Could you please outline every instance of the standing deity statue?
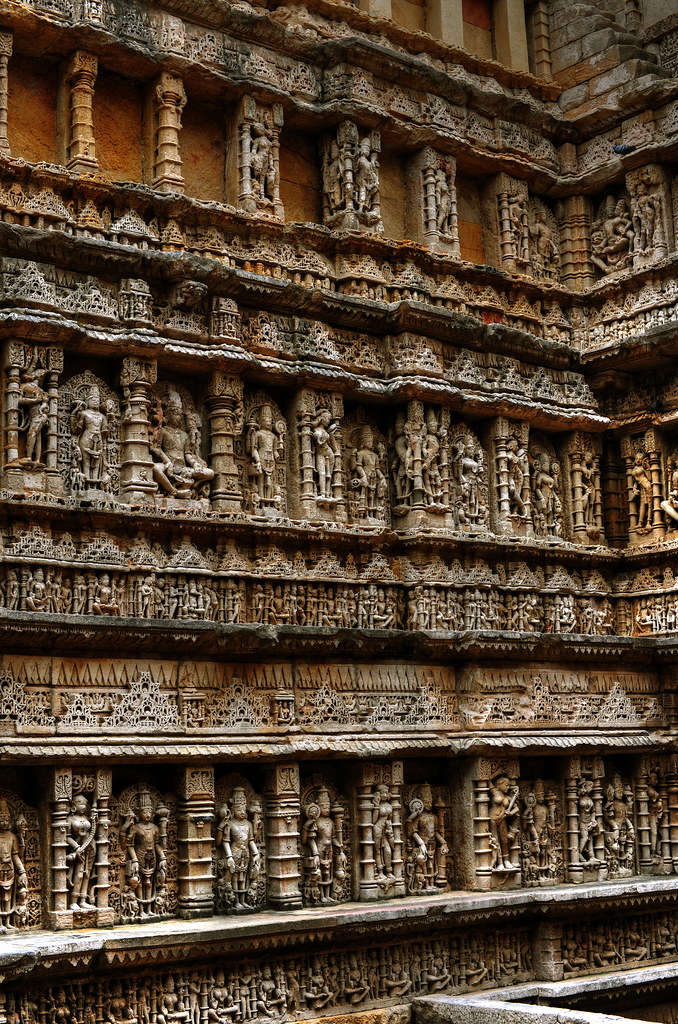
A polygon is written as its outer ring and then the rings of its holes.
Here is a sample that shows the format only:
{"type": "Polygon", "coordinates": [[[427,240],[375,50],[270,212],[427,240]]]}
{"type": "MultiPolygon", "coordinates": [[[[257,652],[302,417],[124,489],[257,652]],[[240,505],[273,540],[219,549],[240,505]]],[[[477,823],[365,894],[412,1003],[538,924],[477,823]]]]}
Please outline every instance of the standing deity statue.
{"type": "Polygon", "coordinates": [[[162,490],[172,498],[194,498],[200,496],[214,476],[214,472],[198,454],[199,430],[196,418],[185,412],[181,397],[176,391],[170,391],[166,405],[158,401],[155,411],[156,425],[152,435],[150,450],[153,460],[153,475],[162,490]]]}
{"type": "Polygon", "coordinates": [[[579,829],[579,851],[580,859],[590,866],[597,865],[598,861],[593,843],[595,837],[600,835],[601,829],[595,810],[595,804],[591,794],[593,787],[593,782],[589,779],[582,779],[579,786],[578,807],[579,829]]]}
{"type": "Polygon", "coordinates": [[[524,497],[524,491],[529,478],[529,462],[527,453],[515,437],[508,440],[507,449],[508,478],[509,500],[511,514],[523,517],[526,515],[526,507],[524,497]]]}
{"type": "Polygon", "coordinates": [[[9,806],[5,798],[0,798],[0,926],[9,929],[20,926],[26,922],[28,910],[27,905],[28,882],[26,869],[21,858],[21,852],[25,846],[26,820],[19,816],[14,823],[9,806]]]}
{"type": "Polygon", "coordinates": [[[265,402],[258,410],[258,417],[254,414],[247,424],[246,452],[250,459],[249,472],[251,483],[252,502],[256,513],[270,509],[281,512],[284,500],[278,477],[280,464],[284,461],[286,426],[284,420],[275,421],[273,407],[265,402]]]}
{"type": "Polygon", "coordinates": [[[649,461],[641,452],[637,452],[631,470],[631,475],[633,479],[632,498],[637,511],[636,528],[644,531],[650,529],[652,504],[652,484],[648,474],[649,466],[649,461]]]}
{"type": "Polygon", "coordinates": [[[137,810],[130,808],[120,830],[121,847],[125,849],[125,876],[127,884],[135,895],[141,917],[147,917],[160,912],[164,907],[164,899],[167,870],[166,851],[167,823],[170,811],[160,803],[155,807],[150,791],[142,789],[138,794],[137,810]]]}
{"type": "Polygon", "coordinates": [[[67,885],[69,891],[70,909],[76,911],[88,911],[96,909],[91,901],[92,873],[96,857],[96,847],[95,836],[98,813],[95,805],[90,809],[85,795],[79,794],[71,800],[71,812],[66,823],[66,842],[68,849],[65,860],[68,866],[67,885]]]}
{"type": "Polygon", "coordinates": [[[341,805],[332,806],[329,789],[322,786],[312,794],[317,798],[303,809],[306,817],[301,829],[301,842],[304,855],[304,867],[308,883],[307,902],[334,903],[342,888],[346,875],[347,859],[344,847],[342,828],[344,809],[341,805]]]}
{"type": "Polygon", "coordinates": [[[258,200],[272,202],[275,198],[275,191],[277,176],[277,170],[275,164],[273,142],[270,128],[263,120],[252,123],[252,138],[250,152],[250,170],[252,190],[258,200]]]}
{"type": "Polygon", "coordinates": [[[261,870],[261,855],[257,845],[255,828],[247,813],[258,816],[261,812],[258,804],[249,808],[245,791],[242,787],[235,787],[228,804],[221,807],[216,837],[216,847],[220,853],[217,865],[219,889],[231,909],[240,910],[251,909],[256,904],[257,884],[261,870]]]}
{"type": "Polygon", "coordinates": [[[360,430],[356,446],[351,455],[350,464],[352,477],[351,485],[355,493],[355,502],[359,518],[376,518],[383,516],[385,499],[387,490],[387,483],[382,467],[385,456],[384,445],[377,445],[375,450],[374,432],[369,425],[364,425],[360,430]]]}
{"type": "Polygon", "coordinates": [[[560,466],[558,462],[550,459],[547,452],[542,451],[537,454],[534,461],[532,476],[532,497],[533,521],[535,532],[538,536],[561,536],[563,527],[562,516],[562,504],[560,492],[560,466]]]}
{"type": "Polygon", "coordinates": [[[560,847],[555,818],[556,801],[550,795],[547,800],[544,783],[540,780],[536,780],[531,788],[525,795],[521,823],[523,883],[544,884],[559,881],[560,855],[560,847]]]}
{"type": "Polygon", "coordinates": [[[511,848],[518,831],[519,810],[518,803],[519,790],[517,786],[512,786],[511,781],[506,775],[500,775],[490,787],[490,840],[493,853],[492,870],[497,871],[516,871],[517,867],[512,863],[511,848]]]}
{"type": "Polygon", "coordinates": [[[409,891],[413,893],[438,891],[437,881],[446,878],[447,867],[446,862],[449,851],[438,816],[433,809],[433,794],[430,784],[423,784],[418,789],[418,795],[410,801],[409,808],[410,813],[405,822],[405,831],[409,848],[409,855],[407,869],[409,891]]]}
{"type": "Polygon", "coordinates": [[[73,438],[73,449],[74,465],[72,474],[72,481],[75,490],[97,489],[107,491],[111,489],[111,478],[107,455],[107,443],[109,435],[114,425],[115,413],[110,403],[103,403],[99,389],[94,385],[88,392],[86,401],[76,400],[70,415],[70,425],[73,438]]]}
{"type": "Polygon", "coordinates": [[[317,414],[312,432],[315,478],[318,497],[326,500],[334,498],[333,489],[335,466],[340,457],[340,444],[338,435],[339,423],[328,410],[323,409],[317,414]]]}
{"type": "Polygon", "coordinates": [[[373,798],[372,825],[372,832],[374,844],[374,854],[378,879],[392,881],[395,877],[393,870],[393,858],[395,850],[395,837],[393,823],[393,809],[392,798],[389,786],[383,783],[376,786],[373,798]]]}
{"type": "Polygon", "coordinates": [[[632,820],[633,795],[630,787],[624,787],[620,776],[615,775],[612,781],[607,785],[603,807],[603,821],[605,845],[610,875],[627,875],[632,873],[635,861],[635,830],[632,820]]]}
{"type": "Polygon", "coordinates": [[[19,425],[19,431],[25,434],[25,461],[29,463],[42,464],[44,432],[49,420],[49,409],[48,396],[42,385],[48,370],[37,368],[35,353],[28,366],[21,371],[18,402],[21,418],[19,425]]]}

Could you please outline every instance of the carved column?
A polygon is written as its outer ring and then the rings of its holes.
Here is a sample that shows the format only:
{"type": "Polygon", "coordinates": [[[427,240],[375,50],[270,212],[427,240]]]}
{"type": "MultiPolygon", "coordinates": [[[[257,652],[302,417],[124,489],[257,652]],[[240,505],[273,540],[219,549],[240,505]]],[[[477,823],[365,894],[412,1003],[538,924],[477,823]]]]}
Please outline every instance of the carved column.
{"type": "Polygon", "coordinates": [[[157,363],[153,360],[142,360],[135,357],[126,357],[123,361],[120,380],[125,396],[121,421],[121,493],[129,503],[148,502],[157,491],[157,485],[153,477],[153,464],[149,449],[149,439],[150,423],[149,419],[150,391],[157,379],[157,363]]]}
{"type": "Polygon", "coordinates": [[[178,915],[183,918],[210,917],[214,911],[214,896],[212,866],[212,836],[211,823],[214,818],[214,775],[212,767],[200,767],[182,768],[179,785],[179,801],[177,809],[178,881],[178,915]]]}
{"type": "Polygon", "coordinates": [[[265,788],[265,804],[267,847],[266,857],[268,878],[268,901],[275,910],[291,910],[300,908],[302,904],[300,889],[299,847],[300,785],[298,764],[282,764],[270,769],[265,788]]]}
{"type": "Polygon", "coordinates": [[[634,790],[636,813],[636,839],[639,870],[641,874],[655,874],[650,839],[650,829],[648,799],[648,778],[649,770],[646,758],[643,758],[639,769],[639,773],[635,779],[634,790]]]}
{"type": "Polygon", "coordinates": [[[112,791],[112,772],[108,769],[96,769],[94,781],[94,804],[97,809],[97,817],[95,837],[96,847],[96,856],[94,868],[96,879],[95,889],[96,897],[96,920],[98,925],[105,926],[114,924],[115,915],[113,907],[109,906],[109,869],[110,865],[109,854],[109,839],[110,817],[109,803],[112,791]]]}
{"type": "Polygon", "coordinates": [[[67,145],[67,167],[78,172],[86,173],[97,169],[93,115],[94,85],[98,68],[98,57],[84,51],[78,51],[72,55],[65,68],[65,84],[68,91],[68,101],[69,133],[67,145]]]}
{"type": "Polygon", "coordinates": [[[13,39],[12,32],[0,32],[0,155],[9,158],[11,154],[8,136],[8,62],[12,53],[13,39]]]}
{"type": "Polygon", "coordinates": [[[236,512],[242,510],[243,498],[238,476],[238,469],[235,459],[235,440],[242,432],[244,423],[243,382],[237,377],[218,371],[210,377],[206,401],[209,411],[211,448],[211,467],[215,474],[211,489],[211,503],[214,510],[236,512]]]}
{"type": "Polygon", "coordinates": [[[416,155],[410,163],[408,170],[406,214],[408,237],[420,241],[432,250],[446,252],[454,256],[460,257],[456,187],[456,162],[453,157],[441,154],[428,145],[416,155]]]}
{"type": "Polygon", "coordinates": [[[63,350],[55,346],[35,347],[16,341],[8,343],[5,353],[4,405],[5,409],[4,436],[4,485],[20,491],[26,488],[58,494],[62,493],[62,479],[57,466],[57,429],[58,379],[63,366],[63,350]],[[30,443],[33,451],[27,451],[30,443]]]}
{"type": "Polygon", "coordinates": [[[180,147],[181,116],[187,99],[182,79],[178,76],[164,71],[156,81],[153,93],[154,125],[153,187],[163,192],[182,192],[184,188],[180,147]]]}
{"type": "Polygon", "coordinates": [[[668,825],[668,848],[674,874],[678,874],[678,760],[675,755],[670,755],[667,784],[668,792],[668,807],[667,811],[668,825]]]}
{"type": "Polygon", "coordinates": [[[396,761],[389,763],[367,763],[360,765],[356,786],[356,819],[358,827],[358,898],[363,901],[371,901],[405,895],[405,881],[403,871],[402,812],[402,797],[403,769],[402,762],[396,761]],[[390,869],[384,858],[383,844],[388,841],[391,853],[390,869]],[[376,849],[381,842],[382,849],[376,849]]]}
{"type": "Polygon", "coordinates": [[[52,801],[51,820],[51,895],[50,924],[53,929],[71,928],[73,924],[73,913],[69,908],[67,879],[69,867],[66,859],[68,851],[67,836],[72,790],[72,774],[70,768],[63,768],[54,770],[50,796],[52,801]]]}
{"type": "Polygon", "coordinates": [[[595,282],[596,276],[591,257],[591,245],[590,241],[592,214],[592,204],[590,198],[582,196],[571,196],[563,200],[559,208],[559,221],[561,240],[561,283],[577,291],[581,291],[589,287],[595,282]]]}

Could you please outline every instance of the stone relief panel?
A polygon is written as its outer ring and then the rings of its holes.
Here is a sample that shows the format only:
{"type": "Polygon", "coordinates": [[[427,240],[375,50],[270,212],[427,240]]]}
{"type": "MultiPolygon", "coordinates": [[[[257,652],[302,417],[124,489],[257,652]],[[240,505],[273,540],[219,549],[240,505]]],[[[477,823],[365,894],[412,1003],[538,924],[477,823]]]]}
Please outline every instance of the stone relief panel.
{"type": "Polygon", "coordinates": [[[379,184],[379,156],[381,148],[379,131],[375,129],[363,136],[354,122],[346,120],[339,125],[335,136],[324,139],[322,145],[323,209],[323,221],[329,227],[344,230],[359,229],[377,231],[382,231],[379,184]]]}
{"type": "Polygon", "coordinates": [[[532,527],[535,536],[541,538],[563,538],[565,530],[563,512],[563,485],[561,465],[556,455],[555,449],[548,439],[538,434],[531,434],[528,454],[530,469],[532,527]]]}
{"type": "Polygon", "coordinates": [[[5,1004],[8,1014],[16,1013],[26,1022],[43,1019],[50,1024],[81,1005],[95,1024],[133,1020],[164,1024],[176,1019],[197,1020],[201,1024],[220,1024],[235,1017],[250,1022],[265,1016],[278,1021],[285,1015],[313,1018],[322,1010],[344,1010],[436,992],[467,992],[528,981],[533,975],[529,930],[505,928],[498,945],[496,933],[480,929],[442,933],[435,937],[419,935],[380,946],[356,943],[349,949],[339,948],[333,950],[241,959],[236,968],[218,961],[198,964],[190,969],[119,973],[113,978],[39,985],[13,984],[8,990],[5,1004]]]}
{"type": "Polygon", "coordinates": [[[628,197],[623,195],[607,194],[597,206],[591,225],[590,235],[591,249],[591,259],[594,265],[606,276],[626,270],[632,266],[635,235],[628,197]]]}
{"type": "Polygon", "coordinates": [[[245,427],[244,436],[236,442],[236,454],[242,461],[242,488],[245,498],[245,508],[254,515],[274,519],[284,517],[287,511],[287,466],[286,461],[287,423],[278,406],[264,392],[257,392],[245,397],[244,415],[245,427]]]}
{"type": "Polygon", "coordinates": [[[283,122],[283,109],[281,104],[266,106],[257,103],[250,97],[244,97],[241,103],[238,131],[239,177],[239,205],[245,212],[264,214],[281,219],[285,216],[280,196],[280,173],[279,160],[280,132],[283,122]]]}
{"type": "Polygon", "coordinates": [[[58,466],[63,479],[65,492],[80,499],[109,502],[118,499],[120,487],[120,403],[114,392],[102,381],[88,370],[64,382],[59,389],[57,420],[57,452],[58,466]]]}
{"type": "Polygon", "coordinates": [[[3,788],[0,792],[0,862],[2,866],[0,881],[0,926],[7,931],[42,926],[42,916],[42,838],[37,811],[26,804],[18,794],[3,788]]]}
{"type": "Polygon", "coordinates": [[[452,858],[448,839],[450,835],[449,816],[450,795],[447,787],[424,783],[403,787],[405,851],[405,873],[407,893],[414,895],[434,895],[448,889],[452,866],[452,858]]]}
{"type": "Polygon", "coordinates": [[[341,395],[336,393],[305,390],[298,393],[295,405],[296,429],[294,436],[294,451],[297,467],[292,479],[298,480],[298,508],[303,517],[313,521],[325,519],[343,522],[346,517],[346,495],[344,462],[343,403],[341,395]]]}
{"type": "Polygon", "coordinates": [[[265,905],[267,894],[267,873],[263,799],[243,776],[233,773],[218,781],[215,788],[216,813],[215,824],[215,909],[221,913],[244,913],[256,911],[265,905]]]}
{"type": "Polygon", "coordinates": [[[406,881],[404,873],[402,786],[403,780],[403,762],[364,764],[360,767],[355,796],[356,800],[356,818],[359,840],[359,875],[357,884],[359,899],[367,901],[391,898],[406,895],[406,881]]]}
{"type": "Polygon", "coordinates": [[[4,424],[5,452],[3,481],[10,489],[61,493],[62,482],[57,469],[57,430],[58,380],[63,367],[63,351],[56,346],[39,347],[11,341],[5,353],[4,398],[4,424]]]}
{"type": "Polygon", "coordinates": [[[637,872],[636,856],[635,799],[633,788],[627,780],[599,757],[572,759],[569,776],[566,782],[569,857],[568,876],[571,881],[592,881],[628,877],[637,872]]]}
{"type": "Polygon", "coordinates": [[[670,186],[666,170],[659,164],[651,164],[639,170],[631,172],[627,175],[627,185],[630,196],[631,215],[633,231],[633,269],[641,269],[665,258],[673,249],[673,220],[671,207],[670,186]]]}
{"type": "Polygon", "coordinates": [[[345,418],[343,430],[348,468],[347,509],[349,520],[375,525],[384,524],[390,523],[390,512],[387,447],[385,439],[362,410],[357,410],[345,418]]]}
{"type": "Polygon", "coordinates": [[[158,488],[158,499],[168,507],[173,507],[172,502],[194,501],[208,505],[209,482],[214,478],[214,472],[202,457],[202,421],[189,392],[181,385],[162,381],[152,389],[150,452],[153,462],[152,473],[158,488]]]}
{"type": "Polygon", "coordinates": [[[495,762],[481,762],[478,766],[478,777],[473,783],[475,854],[475,880],[477,888],[486,889],[514,887],[521,884],[521,812],[518,762],[514,759],[499,759],[495,762]]]}
{"type": "Polygon", "coordinates": [[[177,846],[175,800],[173,795],[163,795],[147,782],[140,782],[125,789],[111,802],[110,865],[110,880],[109,903],[114,912],[116,922],[130,922],[170,916],[176,913],[177,899],[177,846]]]}
{"type": "Polygon", "coordinates": [[[535,887],[555,885],[565,881],[565,859],[562,830],[563,826],[561,792],[560,783],[550,780],[537,779],[533,781],[520,781],[520,851],[521,883],[523,887],[535,887]]]}
{"type": "Polygon", "coordinates": [[[320,774],[315,774],[306,781],[302,780],[300,830],[301,870],[301,889],[304,906],[329,905],[344,902],[352,898],[352,832],[349,801],[339,793],[335,785],[320,774]]]}

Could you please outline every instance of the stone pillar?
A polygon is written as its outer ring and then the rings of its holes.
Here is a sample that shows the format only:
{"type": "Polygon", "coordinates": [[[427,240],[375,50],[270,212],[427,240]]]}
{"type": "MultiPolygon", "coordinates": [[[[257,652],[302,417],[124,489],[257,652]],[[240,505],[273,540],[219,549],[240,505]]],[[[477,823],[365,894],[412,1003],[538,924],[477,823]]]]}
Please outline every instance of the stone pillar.
{"type": "Polygon", "coordinates": [[[148,502],[157,492],[157,485],[153,477],[153,463],[149,449],[149,438],[150,426],[149,417],[150,391],[157,379],[157,365],[155,360],[142,360],[135,357],[126,357],[123,361],[120,380],[125,396],[125,405],[121,419],[121,465],[120,480],[121,494],[130,503],[148,502]]]}
{"type": "Polygon", "coordinates": [[[182,79],[178,76],[167,72],[162,72],[156,82],[153,90],[154,136],[154,145],[152,186],[162,192],[183,192],[184,180],[181,172],[182,164],[180,148],[181,117],[187,99],[182,79]]]}
{"type": "Polygon", "coordinates": [[[265,809],[267,846],[266,857],[268,880],[268,901],[273,909],[286,911],[300,908],[302,904],[300,889],[299,847],[300,785],[298,764],[280,764],[270,770],[265,788],[265,809]]]}
{"type": "Polygon", "coordinates": [[[634,795],[636,814],[636,840],[639,872],[643,874],[655,874],[654,869],[650,838],[650,830],[648,800],[648,780],[649,768],[646,758],[643,758],[638,770],[638,774],[634,780],[634,795]]]}
{"type": "Polygon", "coordinates": [[[280,167],[279,158],[280,134],[283,124],[283,108],[281,104],[263,105],[250,96],[244,96],[240,102],[227,157],[227,200],[247,212],[265,214],[280,220],[284,219],[284,210],[280,197],[280,167]]]}
{"type": "Polygon", "coordinates": [[[510,69],[516,71],[529,71],[529,62],[525,18],[524,0],[494,0],[493,7],[493,36],[496,52],[496,59],[510,69]]]}
{"type": "Polygon", "coordinates": [[[110,888],[109,871],[110,866],[109,853],[110,846],[109,841],[110,817],[109,803],[112,791],[112,774],[110,769],[96,769],[94,784],[94,805],[97,810],[97,815],[95,839],[96,845],[96,858],[94,868],[96,879],[95,889],[96,895],[96,921],[99,926],[113,925],[115,916],[113,907],[109,906],[109,892],[110,888]]]}
{"type": "Polygon", "coordinates": [[[212,836],[211,823],[214,818],[214,773],[211,767],[183,767],[180,775],[177,814],[178,880],[178,915],[183,918],[210,917],[214,911],[214,881],[212,871],[212,836]]]}
{"type": "Polygon", "coordinates": [[[403,869],[402,802],[403,766],[400,760],[385,764],[377,763],[360,764],[356,786],[356,820],[358,828],[358,898],[362,901],[373,901],[405,895],[405,882],[403,869]],[[389,807],[392,839],[392,856],[390,873],[383,863],[383,855],[376,850],[383,822],[389,807]],[[382,870],[377,866],[382,859],[382,870]]]}
{"type": "Polygon", "coordinates": [[[217,371],[210,377],[206,401],[209,409],[211,449],[211,467],[215,474],[211,489],[211,505],[217,511],[239,512],[242,508],[243,497],[238,476],[238,469],[235,459],[235,440],[242,432],[244,424],[243,382],[237,377],[217,371]]]}
{"type": "Polygon", "coordinates": [[[60,494],[63,490],[63,482],[57,466],[57,433],[58,379],[63,367],[63,350],[55,346],[40,348],[13,341],[8,344],[5,351],[5,374],[4,397],[5,414],[4,431],[4,486],[20,491],[26,488],[60,494]],[[22,432],[26,443],[31,429],[31,423],[37,423],[41,442],[40,460],[30,460],[22,456],[27,446],[20,441],[22,432]],[[41,410],[45,406],[46,422],[41,410]]]}
{"type": "Polygon", "coordinates": [[[532,36],[534,56],[534,72],[537,77],[552,79],[552,57],[549,18],[549,5],[547,0],[538,0],[532,6],[530,11],[532,20],[532,36]]]}
{"type": "Polygon", "coordinates": [[[0,155],[4,157],[11,157],[8,135],[8,62],[12,52],[13,38],[12,33],[0,31],[0,155]]]}
{"type": "Polygon", "coordinates": [[[50,924],[53,929],[67,929],[73,927],[73,913],[69,908],[67,879],[69,867],[66,859],[68,851],[67,835],[72,791],[72,774],[70,768],[54,769],[50,794],[52,803],[51,818],[51,893],[50,924]]]}
{"type": "Polygon", "coordinates": [[[464,41],[462,10],[462,3],[458,0],[428,0],[426,7],[426,31],[435,38],[450,46],[463,47],[464,41]]]}
{"type": "Polygon", "coordinates": [[[535,979],[542,981],[559,981],[563,979],[564,969],[562,961],[562,924],[554,924],[550,922],[540,922],[535,928],[532,934],[532,963],[535,979]]]}
{"type": "Polygon", "coordinates": [[[578,801],[578,762],[575,758],[571,760],[575,762],[570,767],[570,773],[565,781],[567,852],[568,861],[567,866],[568,880],[575,884],[583,882],[583,867],[579,850],[579,824],[578,801]]]}
{"type": "Polygon", "coordinates": [[[591,258],[591,248],[590,237],[592,217],[592,203],[589,197],[581,196],[571,196],[562,200],[559,206],[559,222],[561,241],[561,270],[560,279],[562,284],[576,291],[582,291],[591,286],[596,280],[596,274],[591,258]]]}
{"type": "Polygon", "coordinates": [[[84,51],[78,51],[71,56],[66,66],[64,75],[67,92],[67,115],[69,122],[67,149],[67,168],[82,173],[88,173],[99,168],[96,157],[93,112],[94,85],[98,68],[98,57],[84,51]]]}

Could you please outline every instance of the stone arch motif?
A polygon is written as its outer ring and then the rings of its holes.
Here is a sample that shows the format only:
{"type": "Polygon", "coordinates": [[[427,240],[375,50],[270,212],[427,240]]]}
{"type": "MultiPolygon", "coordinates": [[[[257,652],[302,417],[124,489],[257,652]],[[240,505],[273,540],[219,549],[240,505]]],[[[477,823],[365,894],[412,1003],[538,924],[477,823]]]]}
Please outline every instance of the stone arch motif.
{"type": "Polygon", "coordinates": [[[487,532],[489,528],[489,494],[487,464],[485,451],[476,434],[462,422],[449,427],[448,440],[450,459],[450,496],[454,517],[455,526],[467,533],[487,532]]]}
{"type": "Polygon", "coordinates": [[[562,467],[552,443],[543,435],[535,434],[530,437],[529,445],[530,481],[532,497],[531,505],[533,529],[536,536],[542,538],[560,538],[564,537],[563,490],[562,467]]]}
{"type": "Polygon", "coordinates": [[[124,789],[118,798],[111,801],[110,856],[110,881],[109,904],[114,909],[116,924],[172,916],[177,910],[177,838],[175,808],[175,798],[171,795],[162,795],[160,791],[141,781],[124,789]]]}
{"type": "Polygon", "coordinates": [[[57,420],[57,462],[67,494],[89,500],[114,500],[119,492],[120,462],[120,404],[117,395],[101,380],[87,370],[65,382],[59,389],[57,420]]]}
{"type": "Polygon", "coordinates": [[[171,507],[176,502],[200,500],[207,510],[209,484],[215,475],[202,454],[204,437],[203,422],[191,394],[182,384],[162,380],[152,388],[150,415],[151,424],[150,449],[153,465],[153,474],[158,487],[158,498],[171,507]]]}
{"type": "Polygon", "coordinates": [[[0,889],[0,927],[6,929],[40,927],[42,923],[42,872],[38,812],[26,804],[15,792],[2,788],[0,792],[0,853],[3,863],[3,877],[0,889]]]}
{"type": "Polygon", "coordinates": [[[216,913],[249,913],[264,908],[267,895],[266,879],[267,875],[263,799],[243,775],[232,773],[219,781],[215,787],[216,827],[214,852],[215,902],[216,913]]]}
{"type": "Polygon", "coordinates": [[[273,519],[285,516],[287,512],[287,423],[278,406],[265,392],[258,391],[245,396],[244,409],[245,432],[236,440],[236,454],[246,510],[251,513],[273,519]]]}
{"type": "Polygon", "coordinates": [[[352,898],[351,820],[348,800],[342,796],[334,785],[323,776],[315,775],[302,787],[301,798],[300,838],[301,886],[304,905],[329,905],[347,901],[352,898]]]}
{"type": "Polygon", "coordinates": [[[349,414],[344,421],[345,454],[347,469],[347,509],[349,519],[363,522],[388,525],[390,521],[390,507],[387,450],[386,439],[362,409],[358,409],[349,414]]]}

